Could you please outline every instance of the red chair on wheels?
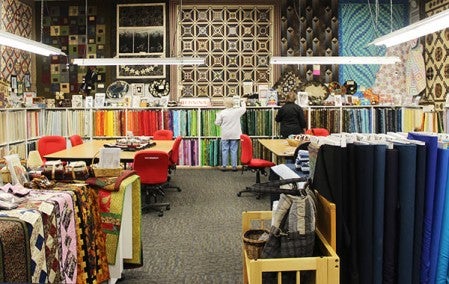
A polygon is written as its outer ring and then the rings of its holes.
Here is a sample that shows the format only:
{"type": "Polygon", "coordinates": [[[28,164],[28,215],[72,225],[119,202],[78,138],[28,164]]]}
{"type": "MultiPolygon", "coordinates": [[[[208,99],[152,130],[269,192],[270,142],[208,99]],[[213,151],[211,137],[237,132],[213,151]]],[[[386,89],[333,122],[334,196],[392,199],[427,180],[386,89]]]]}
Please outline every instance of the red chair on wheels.
{"type": "MultiPolygon", "coordinates": [[[[179,150],[180,144],[182,140],[182,136],[177,136],[172,147],[172,148],[169,153],[169,174],[170,174],[175,171],[177,166],[179,163],[179,150]]],[[[176,188],[178,191],[179,193],[181,190],[182,189],[176,186],[169,185],[168,187],[172,188],[176,188]]]]}
{"type": "Polygon", "coordinates": [[[66,140],[63,136],[51,135],[49,136],[44,136],[40,138],[37,142],[37,149],[41,157],[43,162],[47,161],[44,157],[44,156],[66,149],[67,145],[66,140]]]}
{"type": "Polygon", "coordinates": [[[83,144],[83,140],[81,136],[76,134],[75,134],[71,136],[70,135],[69,139],[71,143],[72,147],[75,146],[82,144],[83,144]]]}
{"type": "Polygon", "coordinates": [[[160,130],[156,130],[153,134],[153,140],[172,140],[173,138],[173,132],[171,130],[161,129],[160,130]]]}
{"type": "MultiPolygon", "coordinates": [[[[256,172],[256,183],[260,183],[260,175],[262,174],[267,175],[265,168],[271,167],[275,165],[273,162],[266,160],[253,157],[253,148],[251,138],[245,134],[240,135],[241,147],[241,153],[242,175],[244,170],[250,170],[256,172]]],[[[241,196],[241,193],[245,192],[249,192],[249,190],[242,190],[237,193],[237,196],[241,196]]],[[[257,198],[260,198],[260,195],[258,193],[257,198]]]]}
{"type": "Polygon", "coordinates": [[[134,155],[133,168],[139,176],[141,181],[141,188],[143,195],[142,211],[145,211],[149,209],[158,211],[158,216],[163,216],[164,213],[163,208],[165,207],[166,211],[170,209],[170,204],[166,203],[158,202],[157,197],[160,196],[165,196],[164,189],[168,183],[169,156],[166,152],[157,150],[141,150],[134,155]],[[150,202],[153,197],[154,202],[150,202]]]}
{"type": "Polygon", "coordinates": [[[306,130],[305,134],[316,136],[328,136],[330,135],[329,130],[328,130],[324,128],[311,128],[306,130]]]}

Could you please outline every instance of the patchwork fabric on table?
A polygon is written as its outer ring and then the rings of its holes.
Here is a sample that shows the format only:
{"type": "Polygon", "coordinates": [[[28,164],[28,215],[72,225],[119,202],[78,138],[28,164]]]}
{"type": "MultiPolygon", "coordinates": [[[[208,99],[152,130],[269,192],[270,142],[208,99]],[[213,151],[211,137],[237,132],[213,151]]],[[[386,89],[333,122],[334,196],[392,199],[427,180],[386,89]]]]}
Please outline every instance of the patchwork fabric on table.
{"type": "Polygon", "coordinates": [[[47,278],[46,282],[51,283],[61,283],[61,274],[60,263],[61,249],[59,241],[60,237],[56,219],[59,214],[59,206],[44,201],[49,196],[42,192],[32,191],[27,197],[27,202],[20,203],[19,208],[33,209],[40,212],[42,217],[45,242],[45,249],[47,272],[47,278]]]}
{"type": "Polygon", "coordinates": [[[31,283],[31,268],[30,264],[31,260],[30,241],[26,222],[16,218],[4,217],[0,217],[0,268],[0,282],[9,283],[31,283]]]}
{"type": "Polygon", "coordinates": [[[44,221],[47,218],[51,219],[51,223],[44,225],[44,231],[46,234],[46,244],[47,266],[49,270],[48,281],[51,283],[60,283],[64,278],[66,283],[74,283],[77,275],[76,257],[77,253],[76,248],[76,238],[74,213],[72,196],[70,192],[65,192],[50,190],[33,190],[28,197],[28,202],[23,205],[29,208],[33,208],[43,212],[50,212],[49,210],[53,207],[52,213],[45,218],[46,214],[43,214],[44,221]]]}
{"type": "Polygon", "coordinates": [[[59,229],[61,238],[62,252],[61,263],[62,275],[65,279],[67,283],[74,283],[77,276],[77,237],[76,235],[74,209],[72,193],[70,192],[59,192],[58,195],[52,197],[51,199],[58,202],[60,211],[59,225],[59,229]]]}
{"type": "Polygon", "coordinates": [[[112,265],[115,263],[118,242],[120,234],[125,189],[130,185],[132,186],[132,226],[133,230],[132,235],[132,242],[133,246],[132,253],[132,258],[124,260],[125,265],[128,264],[134,267],[138,267],[143,265],[142,260],[141,227],[141,203],[140,180],[137,175],[132,175],[121,182],[119,191],[98,190],[98,193],[100,202],[100,206],[102,225],[102,229],[106,236],[106,250],[108,263],[112,265]]]}
{"type": "Polygon", "coordinates": [[[31,270],[31,283],[42,283],[47,282],[47,270],[45,250],[45,237],[43,229],[43,220],[40,212],[36,210],[30,209],[22,209],[18,208],[12,210],[4,211],[0,211],[0,217],[14,217],[19,219],[25,221],[28,225],[30,240],[30,244],[31,260],[30,264],[31,270]]]}
{"type": "Polygon", "coordinates": [[[55,190],[70,191],[74,193],[73,198],[74,202],[77,242],[77,265],[78,263],[77,283],[101,283],[110,279],[106,253],[106,239],[105,235],[101,229],[101,220],[98,202],[98,196],[96,191],[84,185],[76,184],[68,184],[60,183],[56,185],[55,190]]]}

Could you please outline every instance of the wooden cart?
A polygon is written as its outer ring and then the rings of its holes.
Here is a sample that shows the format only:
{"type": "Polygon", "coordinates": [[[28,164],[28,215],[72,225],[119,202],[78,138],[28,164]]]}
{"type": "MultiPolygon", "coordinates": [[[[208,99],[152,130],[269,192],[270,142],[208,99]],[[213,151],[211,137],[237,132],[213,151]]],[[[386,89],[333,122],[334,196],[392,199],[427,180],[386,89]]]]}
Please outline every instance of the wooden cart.
{"type": "MultiPolygon", "coordinates": [[[[243,275],[244,283],[257,284],[262,283],[262,272],[277,272],[278,283],[281,283],[282,272],[287,272],[296,271],[296,275],[297,283],[300,283],[300,271],[315,271],[315,283],[323,284],[328,283],[339,283],[339,258],[335,251],[336,249],[336,213],[335,204],[331,203],[322,196],[317,195],[318,204],[317,205],[317,217],[316,246],[318,247],[319,255],[311,257],[292,258],[260,259],[250,259],[243,248],[243,275]]],[[[256,229],[260,228],[269,230],[270,223],[272,215],[272,211],[248,211],[242,213],[242,234],[250,229],[256,229]]]]}

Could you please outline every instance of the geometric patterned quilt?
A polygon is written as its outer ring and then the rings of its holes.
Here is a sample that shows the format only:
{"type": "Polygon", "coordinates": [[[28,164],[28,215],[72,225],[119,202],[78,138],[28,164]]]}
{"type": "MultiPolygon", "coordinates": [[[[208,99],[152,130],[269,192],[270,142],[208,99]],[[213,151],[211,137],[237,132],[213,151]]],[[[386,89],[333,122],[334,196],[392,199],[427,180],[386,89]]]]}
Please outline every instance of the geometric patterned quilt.
{"type": "Polygon", "coordinates": [[[183,6],[177,28],[177,54],[185,56],[196,56],[206,58],[206,65],[178,67],[178,81],[182,88],[178,88],[178,97],[222,97],[249,94],[257,91],[257,85],[262,84],[272,86],[272,68],[268,61],[273,52],[273,33],[274,7],[267,5],[246,5],[242,3],[238,5],[229,5],[225,6],[213,4],[190,6],[183,6]]]}
{"type": "MultiPolygon", "coordinates": [[[[446,95],[449,91],[449,28],[446,29],[436,32],[431,35],[425,37],[425,41],[424,56],[426,67],[427,82],[426,91],[423,97],[423,101],[430,103],[434,103],[436,111],[444,109],[446,99],[446,95]]],[[[449,0],[434,0],[430,1],[426,1],[425,8],[426,16],[430,16],[444,10],[449,9],[449,0]]]]}
{"type": "MultiPolygon", "coordinates": [[[[32,7],[28,4],[23,3],[23,1],[9,0],[2,0],[0,6],[0,12],[1,16],[0,25],[0,29],[31,39],[33,14],[32,7]]],[[[17,75],[18,82],[22,82],[23,78],[26,73],[31,71],[31,58],[30,53],[18,49],[2,46],[0,50],[0,67],[1,65],[0,73],[0,77],[9,80],[11,75],[17,75]]]]}

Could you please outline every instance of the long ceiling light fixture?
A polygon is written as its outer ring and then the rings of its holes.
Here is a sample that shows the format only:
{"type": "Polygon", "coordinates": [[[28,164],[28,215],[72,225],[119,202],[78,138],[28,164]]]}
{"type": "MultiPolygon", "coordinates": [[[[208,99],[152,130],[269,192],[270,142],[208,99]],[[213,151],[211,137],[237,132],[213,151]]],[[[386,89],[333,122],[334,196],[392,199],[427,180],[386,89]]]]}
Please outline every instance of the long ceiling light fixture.
{"type": "Polygon", "coordinates": [[[1,30],[0,31],[0,45],[8,46],[14,48],[20,49],[25,51],[42,55],[46,56],[53,55],[60,55],[67,56],[62,50],[49,45],[44,44],[40,42],[36,41],[1,30]]]}
{"type": "Polygon", "coordinates": [[[405,27],[380,37],[376,39],[369,44],[380,45],[384,45],[387,47],[393,46],[405,42],[430,34],[449,27],[449,9],[431,16],[417,22],[411,24],[405,27]]]}
{"type": "Polygon", "coordinates": [[[295,56],[285,56],[281,57],[277,56],[273,56],[270,60],[270,64],[298,65],[312,65],[317,64],[321,65],[344,64],[393,64],[397,63],[401,61],[399,57],[393,56],[378,56],[380,57],[372,56],[373,57],[365,56],[307,56],[303,57],[295,56]]]}
{"type": "Polygon", "coordinates": [[[73,59],[73,64],[81,66],[101,66],[124,65],[200,65],[205,64],[205,58],[185,57],[170,57],[168,58],[86,58],[88,59],[79,58],[73,59]]]}

